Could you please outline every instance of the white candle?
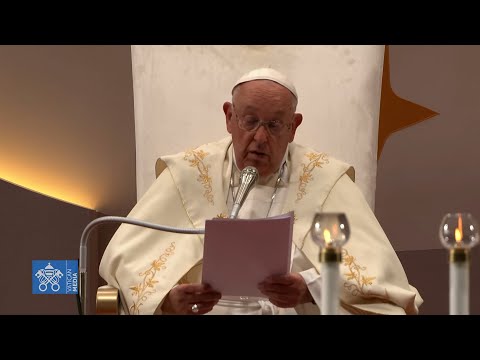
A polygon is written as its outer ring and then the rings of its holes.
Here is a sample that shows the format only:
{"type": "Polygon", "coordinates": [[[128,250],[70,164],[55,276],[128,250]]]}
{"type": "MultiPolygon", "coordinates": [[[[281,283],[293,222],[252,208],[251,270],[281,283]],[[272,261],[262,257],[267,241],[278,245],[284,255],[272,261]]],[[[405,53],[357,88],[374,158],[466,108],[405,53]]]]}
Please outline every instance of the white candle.
{"type": "Polygon", "coordinates": [[[337,315],[338,311],[339,301],[339,262],[335,261],[326,261],[321,264],[322,283],[321,306],[321,315],[337,315]]]}
{"type": "Polygon", "coordinates": [[[451,261],[450,266],[449,281],[450,285],[449,292],[449,311],[450,315],[469,315],[469,261],[451,261]]]}

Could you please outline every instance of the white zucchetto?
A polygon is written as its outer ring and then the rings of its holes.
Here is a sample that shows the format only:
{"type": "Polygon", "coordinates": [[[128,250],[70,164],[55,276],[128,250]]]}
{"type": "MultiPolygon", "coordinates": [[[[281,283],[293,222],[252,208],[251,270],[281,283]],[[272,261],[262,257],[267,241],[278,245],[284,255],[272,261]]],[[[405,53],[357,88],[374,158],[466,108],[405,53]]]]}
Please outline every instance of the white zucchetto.
{"type": "Polygon", "coordinates": [[[251,71],[243,75],[235,84],[232,89],[232,95],[234,89],[240,84],[251,81],[256,80],[268,80],[273,81],[285,87],[298,99],[298,96],[295,87],[291,81],[284,75],[276,70],[271,68],[260,68],[251,71]]]}

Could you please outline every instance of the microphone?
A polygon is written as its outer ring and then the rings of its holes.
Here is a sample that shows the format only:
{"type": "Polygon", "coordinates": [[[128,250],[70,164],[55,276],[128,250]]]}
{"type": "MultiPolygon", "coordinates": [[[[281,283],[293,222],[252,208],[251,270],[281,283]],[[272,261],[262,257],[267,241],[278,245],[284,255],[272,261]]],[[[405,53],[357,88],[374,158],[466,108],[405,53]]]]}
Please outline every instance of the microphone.
{"type": "Polygon", "coordinates": [[[247,166],[241,171],[240,178],[240,185],[236,195],[231,213],[229,218],[232,219],[237,218],[239,211],[250,191],[258,179],[258,171],[255,167],[251,166],[247,166]]]}

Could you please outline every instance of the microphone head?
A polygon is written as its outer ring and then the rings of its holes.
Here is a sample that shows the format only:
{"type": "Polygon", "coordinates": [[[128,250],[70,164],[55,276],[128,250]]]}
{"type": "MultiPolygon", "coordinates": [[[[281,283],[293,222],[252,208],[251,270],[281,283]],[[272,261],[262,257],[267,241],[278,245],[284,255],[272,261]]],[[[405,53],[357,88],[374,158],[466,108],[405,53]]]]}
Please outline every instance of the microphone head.
{"type": "Polygon", "coordinates": [[[229,218],[236,218],[240,209],[244,202],[248,194],[254,185],[257,181],[259,176],[258,171],[255,167],[251,166],[247,166],[241,171],[240,178],[240,184],[236,196],[234,200],[234,204],[229,218]]]}
{"type": "Polygon", "coordinates": [[[250,186],[256,183],[258,179],[258,171],[255,167],[251,166],[247,166],[241,171],[240,178],[240,186],[245,183],[246,184],[250,184],[250,186]]]}

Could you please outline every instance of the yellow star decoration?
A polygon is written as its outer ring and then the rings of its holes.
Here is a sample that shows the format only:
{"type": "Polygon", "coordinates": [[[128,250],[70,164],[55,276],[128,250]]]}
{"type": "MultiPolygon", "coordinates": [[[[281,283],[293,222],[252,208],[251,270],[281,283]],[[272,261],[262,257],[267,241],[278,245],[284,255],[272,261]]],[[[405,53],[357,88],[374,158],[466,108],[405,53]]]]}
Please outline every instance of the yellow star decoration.
{"type": "Polygon", "coordinates": [[[431,118],[439,114],[427,108],[407,100],[403,99],[395,94],[391,86],[390,75],[389,50],[388,44],[385,47],[384,61],[381,96],[379,122],[378,145],[377,160],[378,160],[388,137],[393,133],[431,118]]]}

